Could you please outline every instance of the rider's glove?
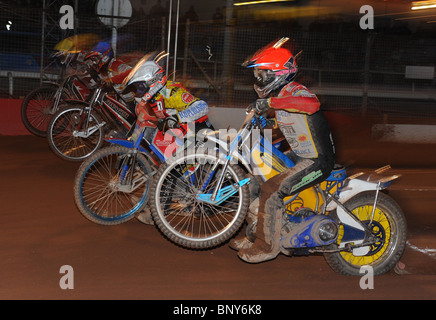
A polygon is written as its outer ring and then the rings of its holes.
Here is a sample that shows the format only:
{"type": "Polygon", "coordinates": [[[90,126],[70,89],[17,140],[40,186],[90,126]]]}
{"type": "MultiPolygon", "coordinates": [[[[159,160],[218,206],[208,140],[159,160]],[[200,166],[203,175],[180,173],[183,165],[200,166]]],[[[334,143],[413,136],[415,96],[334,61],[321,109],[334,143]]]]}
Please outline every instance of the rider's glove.
{"type": "Polygon", "coordinates": [[[253,103],[249,105],[248,111],[253,110],[257,113],[260,114],[261,114],[270,108],[269,101],[269,99],[257,99],[256,102],[253,103]]]}
{"type": "Polygon", "coordinates": [[[161,119],[159,119],[157,126],[159,130],[166,132],[169,128],[170,129],[178,128],[180,125],[178,119],[172,116],[168,116],[170,117],[165,118],[165,120],[161,119]]]}
{"type": "Polygon", "coordinates": [[[277,127],[277,123],[275,118],[268,118],[266,119],[266,123],[265,127],[270,128],[275,128],[277,127]]]}
{"type": "Polygon", "coordinates": [[[170,116],[166,118],[167,127],[170,129],[178,128],[180,126],[179,123],[178,119],[176,117],[170,116]]]}
{"type": "Polygon", "coordinates": [[[136,125],[134,131],[133,131],[131,136],[127,139],[134,142],[136,142],[139,137],[140,133],[142,132],[142,128],[137,124],[136,125]]]}

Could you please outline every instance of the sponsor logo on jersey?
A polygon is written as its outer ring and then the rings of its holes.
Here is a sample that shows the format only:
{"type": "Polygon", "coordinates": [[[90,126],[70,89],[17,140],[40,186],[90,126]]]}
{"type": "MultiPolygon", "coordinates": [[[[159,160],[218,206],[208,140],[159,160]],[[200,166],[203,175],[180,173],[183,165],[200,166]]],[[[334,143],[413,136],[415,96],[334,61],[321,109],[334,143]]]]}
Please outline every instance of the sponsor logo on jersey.
{"type": "Polygon", "coordinates": [[[194,100],[194,96],[193,96],[190,94],[185,92],[185,93],[182,94],[182,101],[187,104],[192,103],[194,100]]]}
{"type": "Polygon", "coordinates": [[[301,134],[300,136],[299,134],[298,141],[300,142],[304,142],[308,140],[307,136],[305,134],[301,134]]]}

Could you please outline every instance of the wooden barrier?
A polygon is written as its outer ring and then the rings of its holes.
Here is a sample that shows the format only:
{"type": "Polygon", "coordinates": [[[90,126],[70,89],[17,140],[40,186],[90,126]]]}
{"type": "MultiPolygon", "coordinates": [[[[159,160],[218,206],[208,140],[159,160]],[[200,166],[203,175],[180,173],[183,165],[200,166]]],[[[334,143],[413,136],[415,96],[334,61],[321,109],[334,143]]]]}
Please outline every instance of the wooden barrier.
{"type": "Polygon", "coordinates": [[[29,135],[31,134],[24,126],[21,119],[21,109],[22,99],[0,99],[0,135],[29,135]]]}

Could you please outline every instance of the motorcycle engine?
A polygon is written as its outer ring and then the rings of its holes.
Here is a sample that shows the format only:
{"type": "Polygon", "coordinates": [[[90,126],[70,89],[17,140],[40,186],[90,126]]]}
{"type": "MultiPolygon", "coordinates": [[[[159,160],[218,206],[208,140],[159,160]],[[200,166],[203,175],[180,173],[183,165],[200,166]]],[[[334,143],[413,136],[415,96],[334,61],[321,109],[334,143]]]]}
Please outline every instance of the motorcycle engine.
{"type": "Polygon", "coordinates": [[[324,215],[317,215],[309,209],[304,208],[299,210],[294,215],[289,216],[289,220],[283,227],[281,231],[281,245],[285,248],[289,249],[294,248],[310,248],[329,245],[337,239],[339,227],[335,221],[324,215]]]}

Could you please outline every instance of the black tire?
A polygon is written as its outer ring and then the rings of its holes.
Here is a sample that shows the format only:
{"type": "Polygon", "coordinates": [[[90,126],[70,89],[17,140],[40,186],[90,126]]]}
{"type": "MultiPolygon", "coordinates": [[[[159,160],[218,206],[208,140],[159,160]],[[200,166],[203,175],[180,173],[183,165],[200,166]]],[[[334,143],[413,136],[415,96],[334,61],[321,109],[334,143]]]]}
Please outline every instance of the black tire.
{"type": "MultiPolygon", "coordinates": [[[[334,271],[344,275],[354,276],[363,275],[359,272],[363,266],[368,266],[372,268],[374,275],[381,275],[391,270],[399,261],[405,249],[407,236],[407,227],[404,215],[400,207],[391,197],[384,193],[380,193],[378,200],[373,223],[370,227],[377,236],[381,237],[384,241],[371,246],[368,254],[361,257],[356,257],[350,252],[343,252],[325,253],[324,255],[327,262],[334,271]]],[[[359,220],[369,224],[373,206],[375,193],[373,192],[365,192],[354,197],[344,204],[359,220]]],[[[340,243],[341,233],[338,238],[338,244],[340,243]]]]}
{"type": "MultiPolygon", "coordinates": [[[[29,132],[37,136],[45,137],[47,133],[47,127],[53,115],[56,110],[52,110],[52,105],[53,99],[59,87],[52,85],[45,85],[31,91],[23,100],[21,108],[21,116],[23,124],[29,132]]],[[[62,93],[61,100],[68,97],[68,93],[62,93]]]]}
{"type": "MultiPolygon", "coordinates": [[[[151,189],[151,200],[150,205],[154,221],[159,230],[171,241],[185,248],[198,249],[208,249],[222,244],[232,237],[240,228],[244,221],[248,210],[249,202],[249,192],[248,185],[240,186],[235,194],[219,205],[208,204],[195,198],[197,187],[203,184],[211,166],[217,161],[217,156],[193,154],[172,159],[160,167],[153,181],[151,189]],[[192,185],[188,185],[187,181],[181,177],[183,170],[190,170],[195,168],[191,181],[192,185]],[[186,164],[193,160],[197,161],[194,165],[186,164]],[[202,163],[197,167],[198,162],[202,163]]],[[[227,170],[227,176],[224,186],[244,180],[244,173],[238,166],[230,165],[227,170]]],[[[218,173],[209,182],[209,186],[214,184],[218,173]]]]}
{"type": "MultiPolygon", "coordinates": [[[[133,192],[126,192],[127,185],[123,184],[120,178],[120,174],[123,164],[123,160],[127,160],[130,155],[131,149],[121,146],[110,146],[101,149],[82,163],[76,175],[74,185],[74,197],[76,205],[82,215],[91,221],[101,225],[114,225],[123,223],[133,218],[137,212],[141,212],[147,204],[150,189],[152,168],[145,156],[139,153],[137,154],[136,163],[134,174],[135,178],[138,183],[138,187],[133,192]]],[[[131,172],[129,168],[126,177],[131,172]]]]}
{"type": "Polygon", "coordinates": [[[80,119],[79,115],[85,106],[79,104],[77,105],[67,105],[62,107],[52,118],[47,129],[47,135],[48,143],[52,151],[63,160],[72,161],[82,161],[90,156],[100,148],[104,141],[104,126],[98,114],[92,111],[89,121],[89,127],[95,127],[99,128],[88,137],[83,137],[76,135],[84,130],[80,125],[80,119]]]}

